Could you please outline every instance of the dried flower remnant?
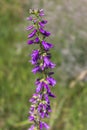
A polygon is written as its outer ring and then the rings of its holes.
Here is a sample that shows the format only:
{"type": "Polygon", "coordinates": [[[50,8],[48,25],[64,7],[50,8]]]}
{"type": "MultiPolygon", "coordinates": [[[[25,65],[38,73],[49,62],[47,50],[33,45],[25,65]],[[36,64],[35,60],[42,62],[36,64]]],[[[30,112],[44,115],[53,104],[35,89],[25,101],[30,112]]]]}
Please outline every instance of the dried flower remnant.
{"type": "Polygon", "coordinates": [[[51,92],[51,88],[55,86],[56,84],[56,80],[51,76],[55,73],[49,71],[55,67],[55,65],[51,60],[51,54],[49,52],[50,49],[53,48],[53,44],[46,42],[46,38],[50,36],[52,34],[44,29],[46,24],[47,24],[47,20],[45,20],[43,19],[44,13],[43,9],[39,10],[37,9],[33,9],[29,11],[31,16],[27,18],[28,21],[32,21],[32,25],[27,27],[26,30],[32,32],[29,32],[27,44],[30,45],[32,45],[37,44],[39,49],[35,50],[35,49],[32,51],[30,63],[35,67],[32,70],[32,71],[34,74],[39,73],[41,74],[41,77],[37,79],[36,80],[35,82],[36,88],[35,92],[32,97],[29,101],[32,103],[29,112],[29,120],[33,122],[33,125],[27,130],[41,130],[45,129],[48,130],[49,128],[48,124],[46,124],[43,120],[43,118],[48,118],[51,111],[50,101],[49,97],[55,98],[55,95],[51,92]]]}

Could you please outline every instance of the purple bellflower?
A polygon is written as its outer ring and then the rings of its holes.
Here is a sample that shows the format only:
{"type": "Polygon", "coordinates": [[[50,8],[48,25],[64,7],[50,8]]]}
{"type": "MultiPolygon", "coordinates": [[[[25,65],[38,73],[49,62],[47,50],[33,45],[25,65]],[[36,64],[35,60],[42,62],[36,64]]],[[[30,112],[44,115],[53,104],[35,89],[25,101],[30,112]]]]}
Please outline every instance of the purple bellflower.
{"type": "Polygon", "coordinates": [[[32,25],[27,27],[26,29],[27,31],[31,31],[28,36],[28,39],[27,44],[30,45],[35,45],[35,44],[39,46],[39,49],[33,50],[31,56],[31,61],[30,59],[31,64],[35,67],[32,70],[32,71],[34,74],[39,73],[41,74],[41,77],[37,79],[36,79],[35,83],[36,89],[35,87],[35,92],[30,100],[31,104],[29,111],[29,120],[34,123],[33,124],[28,130],[48,130],[49,128],[48,124],[47,124],[41,120],[44,118],[48,118],[49,117],[49,113],[52,111],[51,108],[50,101],[50,97],[53,98],[55,98],[55,95],[51,92],[51,88],[55,86],[56,84],[56,80],[51,76],[55,73],[50,70],[52,69],[56,66],[51,60],[51,53],[49,52],[52,47],[53,49],[53,44],[46,42],[46,38],[50,36],[51,33],[47,31],[44,29],[46,24],[47,24],[47,20],[45,20],[43,19],[44,13],[43,9],[37,10],[39,9],[31,9],[30,12],[31,16],[27,18],[28,21],[32,21],[32,25]]]}

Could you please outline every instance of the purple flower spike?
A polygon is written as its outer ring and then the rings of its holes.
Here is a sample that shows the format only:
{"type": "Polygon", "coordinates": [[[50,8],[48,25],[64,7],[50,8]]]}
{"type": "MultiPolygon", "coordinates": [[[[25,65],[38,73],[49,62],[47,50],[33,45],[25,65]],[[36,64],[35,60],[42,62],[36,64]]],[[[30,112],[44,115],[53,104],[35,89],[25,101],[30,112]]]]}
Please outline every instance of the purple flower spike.
{"type": "Polygon", "coordinates": [[[36,85],[35,92],[32,97],[32,98],[28,101],[32,103],[31,104],[29,112],[29,120],[34,124],[27,130],[37,130],[35,129],[44,130],[48,130],[49,128],[48,124],[47,124],[41,120],[44,118],[49,118],[49,113],[52,112],[50,102],[50,97],[55,98],[55,95],[51,92],[52,86],[53,88],[56,84],[56,80],[52,77],[50,76],[55,73],[51,71],[55,66],[55,65],[51,60],[51,53],[49,51],[52,47],[53,49],[53,44],[46,42],[46,40],[43,40],[47,37],[50,36],[50,32],[49,32],[44,29],[46,24],[47,24],[47,20],[42,19],[42,16],[44,16],[44,12],[42,8],[41,10],[35,9],[30,9],[30,14],[33,16],[28,17],[27,20],[32,21],[32,25],[27,27],[26,30],[33,30],[28,36],[29,40],[28,38],[27,44],[32,45],[32,44],[36,46],[36,45],[39,46],[39,49],[35,49],[32,51],[30,63],[35,67],[32,70],[32,71],[34,74],[38,73],[42,76],[38,78],[37,79],[35,82],[35,87],[36,85]]]}
{"type": "Polygon", "coordinates": [[[50,43],[48,43],[44,41],[42,41],[42,44],[45,50],[48,50],[54,46],[50,43]]]}
{"type": "Polygon", "coordinates": [[[35,35],[37,31],[35,28],[28,36],[28,38],[32,38],[34,35],[35,37],[35,35]]]}

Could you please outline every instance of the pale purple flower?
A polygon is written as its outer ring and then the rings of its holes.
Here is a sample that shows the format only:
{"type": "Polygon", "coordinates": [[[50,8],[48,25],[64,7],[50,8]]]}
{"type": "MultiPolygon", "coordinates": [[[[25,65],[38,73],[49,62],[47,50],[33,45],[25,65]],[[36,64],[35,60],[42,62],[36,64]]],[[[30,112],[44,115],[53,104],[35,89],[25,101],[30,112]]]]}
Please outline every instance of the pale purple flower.
{"type": "Polygon", "coordinates": [[[33,125],[27,130],[34,130],[35,126],[33,125]]]}
{"type": "Polygon", "coordinates": [[[31,30],[35,27],[33,25],[31,26],[29,26],[25,29],[27,30],[31,30]]]}
{"type": "Polygon", "coordinates": [[[39,14],[39,16],[42,16],[40,17],[44,16],[44,10],[42,9],[40,9],[39,14]]]}
{"type": "Polygon", "coordinates": [[[34,20],[33,19],[33,17],[32,16],[25,18],[30,21],[34,20]]]}

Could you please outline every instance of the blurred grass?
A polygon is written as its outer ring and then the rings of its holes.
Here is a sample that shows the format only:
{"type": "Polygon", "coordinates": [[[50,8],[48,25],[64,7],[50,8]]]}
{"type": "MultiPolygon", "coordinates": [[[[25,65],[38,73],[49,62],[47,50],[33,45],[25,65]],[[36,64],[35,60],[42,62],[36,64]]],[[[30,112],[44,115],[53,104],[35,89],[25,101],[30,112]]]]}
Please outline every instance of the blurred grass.
{"type": "MultiPolygon", "coordinates": [[[[27,34],[25,31],[26,23],[25,18],[28,14],[28,8],[36,6],[35,3],[38,1],[18,1],[4,0],[0,2],[0,10],[1,8],[0,15],[0,130],[23,130],[28,128],[30,124],[27,120],[28,118],[28,113],[30,104],[28,101],[34,91],[34,83],[36,76],[31,73],[32,66],[28,62],[29,58],[28,53],[29,55],[32,49],[26,45],[27,34]]],[[[73,21],[73,19],[70,19],[67,13],[66,5],[58,9],[64,8],[63,12],[59,14],[60,18],[56,19],[57,18],[51,18],[51,21],[49,16],[54,14],[52,12],[53,10],[51,5],[52,1],[49,2],[48,10],[47,11],[46,1],[38,2],[38,6],[45,8],[49,15],[47,18],[49,21],[48,25],[48,29],[54,34],[49,40],[55,44],[55,48],[51,51],[53,56],[52,55],[52,59],[57,65],[54,71],[56,72],[54,76],[58,82],[56,86],[52,91],[56,94],[57,98],[51,101],[51,104],[53,112],[47,120],[51,127],[51,130],[79,130],[87,130],[87,88],[86,75],[81,82],[77,81],[74,87],[70,87],[70,82],[77,80],[78,71],[74,70],[74,67],[81,68],[81,72],[86,67],[87,51],[86,52],[87,40],[84,36],[82,39],[82,33],[80,36],[79,31],[81,32],[80,28],[73,21]],[[76,59],[74,65],[72,62],[72,54],[76,59]],[[82,53],[77,53],[78,51],[79,47],[82,53]],[[66,56],[67,48],[69,52],[66,56]],[[73,41],[74,36],[77,38],[73,41]],[[54,20],[55,24],[51,24],[54,20]],[[66,58],[70,55],[69,59],[66,58]],[[56,29],[58,25],[58,30],[56,29]],[[70,68],[70,70],[66,71],[70,68]],[[74,73],[72,76],[72,72],[74,73]],[[76,29],[73,28],[76,27],[76,29]],[[63,66],[63,68],[60,67],[63,66]]],[[[56,4],[60,5],[65,4],[63,1],[54,1],[53,6],[57,7],[56,4]]],[[[86,31],[83,24],[83,29],[81,23],[81,28],[86,31]]]]}

